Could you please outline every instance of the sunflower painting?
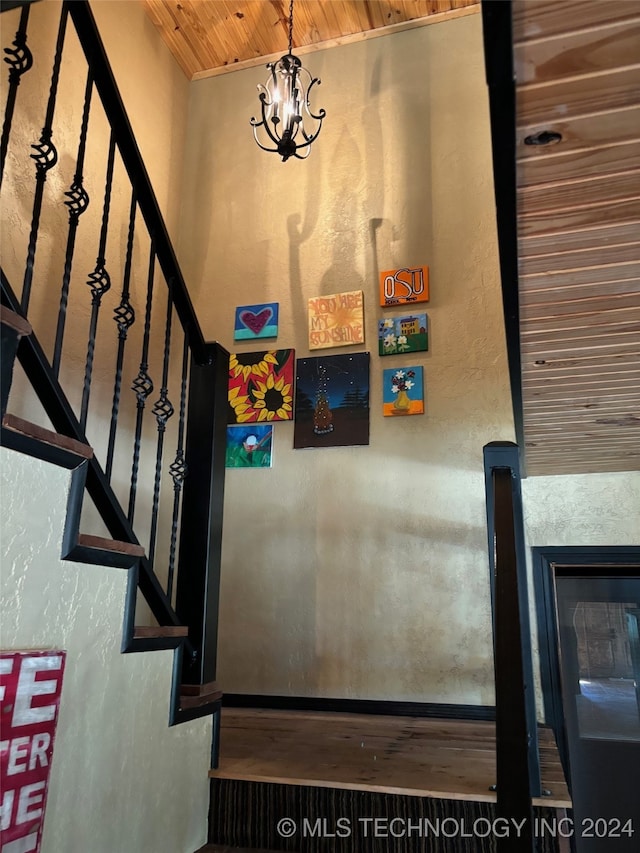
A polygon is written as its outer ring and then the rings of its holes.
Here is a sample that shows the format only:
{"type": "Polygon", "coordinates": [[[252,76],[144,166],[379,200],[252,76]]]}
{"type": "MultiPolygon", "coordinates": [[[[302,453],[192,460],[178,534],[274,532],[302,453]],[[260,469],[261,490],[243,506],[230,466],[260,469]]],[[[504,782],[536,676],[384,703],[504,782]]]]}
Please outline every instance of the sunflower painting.
{"type": "Polygon", "coordinates": [[[239,424],[285,420],[291,420],[293,415],[293,393],[295,353],[293,349],[231,354],[229,365],[229,381],[228,400],[229,404],[228,423],[239,424]]]}

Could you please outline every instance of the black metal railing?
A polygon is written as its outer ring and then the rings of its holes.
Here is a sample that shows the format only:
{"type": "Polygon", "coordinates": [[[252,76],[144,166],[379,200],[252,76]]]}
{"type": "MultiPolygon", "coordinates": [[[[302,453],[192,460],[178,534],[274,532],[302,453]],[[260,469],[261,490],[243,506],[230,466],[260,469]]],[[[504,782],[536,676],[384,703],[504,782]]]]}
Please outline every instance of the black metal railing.
{"type": "MultiPolygon", "coordinates": [[[[9,69],[1,144],[0,185],[6,195],[2,208],[13,216],[28,209],[28,237],[24,246],[8,222],[3,247],[2,300],[13,310],[29,318],[35,333],[21,342],[17,358],[46,415],[57,431],[93,445],[95,453],[87,474],[87,490],[101,522],[113,538],[144,545],[146,554],[140,565],[139,588],[159,625],[188,624],[190,632],[182,680],[196,685],[214,681],[224,472],[228,354],[219,344],[205,342],[88,2],[63,2],[49,72],[42,71],[50,59],[31,55],[28,40],[30,15],[51,15],[49,4],[23,7],[13,43],[4,50],[9,69]],[[40,125],[28,124],[34,112],[20,122],[20,87],[29,71],[49,91],[40,125]],[[23,180],[30,159],[35,163],[35,180],[27,202],[23,180]],[[72,161],[73,173],[65,191],[59,189],[72,161]],[[98,216],[88,213],[94,199],[99,199],[98,216]],[[22,269],[15,258],[24,250],[22,269]],[[19,293],[11,284],[22,280],[19,293]]],[[[23,403],[19,395],[10,405],[23,403]]]]}
{"type": "Polygon", "coordinates": [[[497,816],[522,826],[517,838],[497,839],[497,853],[533,853],[535,846],[532,797],[542,797],[530,630],[518,446],[510,442],[493,442],[484,447],[484,462],[494,646],[496,710],[496,772],[497,816]]]}

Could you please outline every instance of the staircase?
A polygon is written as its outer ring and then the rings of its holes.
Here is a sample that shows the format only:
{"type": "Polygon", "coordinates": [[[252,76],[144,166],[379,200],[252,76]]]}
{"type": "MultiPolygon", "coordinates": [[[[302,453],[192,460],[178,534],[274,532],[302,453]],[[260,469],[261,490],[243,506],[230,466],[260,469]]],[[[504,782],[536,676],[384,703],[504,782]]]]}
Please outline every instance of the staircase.
{"type": "Polygon", "coordinates": [[[1,91],[4,113],[0,157],[2,268],[2,419],[0,456],[3,481],[2,648],[65,648],[67,661],[42,843],[44,851],[107,853],[192,853],[205,842],[209,768],[217,763],[221,691],[216,681],[217,612],[224,477],[228,352],[202,335],[88,2],[2,3],[5,68],[1,91]]]}
{"type": "MultiPolygon", "coordinates": [[[[3,554],[1,580],[3,649],[58,648],[68,652],[49,782],[41,850],[110,853],[117,850],[191,853],[205,842],[208,795],[206,776],[211,757],[212,729],[209,716],[169,728],[175,639],[162,638],[166,649],[146,654],[121,654],[127,631],[123,616],[134,584],[138,555],[127,553],[116,543],[78,543],[76,556],[62,556],[69,527],[68,520],[87,462],[88,447],[72,447],[47,432],[34,439],[10,420],[2,429],[4,442],[22,444],[21,452],[6,446],[0,447],[0,471],[2,475],[2,532],[3,554]]],[[[135,651],[135,637],[129,651],[135,651]]]]}
{"type": "Polygon", "coordinates": [[[128,569],[122,652],[173,650],[175,655],[170,724],[219,713],[221,694],[215,681],[218,589],[222,509],[228,353],[217,344],[204,341],[88,3],[61,3],[56,35],[51,18],[58,4],[25,4],[11,13],[17,26],[13,43],[5,48],[8,78],[5,88],[1,167],[5,229],[2,264],[3,350],[20,362],[11,396],[8,389],[13,376],[3,376],[3,446],[55,460],[68,451],[78,459],[63,544],[64,559],[128,569]],[[21,96],[34,74],[48,96],[41,115],[21,111],[21,96]],[[72,156],[76,168],[66,191],[57,172],[72,156]],[[81,108],[70,121],[64,112],[79,94],[81,108]],[[35,178],[29,192],[22,182],[29,169],[35,178]],[[92,231],[84,227],[86,211],[93,208],[92,231]],[[33,27],[39,52],[33,55],[29,41],[33,27]],[[15,228],[17,214],[26,220],[18,235],[15,228]],[[44,32],[51,32],[50,49],[43,42],[44,32]]]}

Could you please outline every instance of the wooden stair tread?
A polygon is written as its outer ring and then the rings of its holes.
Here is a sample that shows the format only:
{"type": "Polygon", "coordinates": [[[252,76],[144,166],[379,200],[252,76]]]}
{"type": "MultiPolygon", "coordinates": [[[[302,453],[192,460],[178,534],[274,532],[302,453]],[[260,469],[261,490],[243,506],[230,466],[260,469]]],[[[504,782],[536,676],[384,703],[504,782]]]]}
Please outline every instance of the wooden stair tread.
{"type": "Polygon", "coordinates": [[[134,626],[134,638],[149,638],[172,637],[188,637],[188,626],[134,626]]]}
{"type": "Polygon", "coordinates": [[[78,545],[97,549],[107,551],[125,554],[132,556],[144,556],[144,547],[136,543],[132,543],[86,534],[78,534],[78,545]]]}
{"type": "Polygon", "coordinates": [[[85,459],[92,459],[94,450],[88,445],[69,437],[37,425],[11,414],[7,413],[2,420],[2,426],[12,431],[70,452],[85,459]]]}
{"type": "Polygon", "coordinates": [[[221,691],[216,681],[200,685],[196,684],[181,684],[181,695],[194,696],[198,696],[221,691]]]}
{"type": "Polygon", "coordinates": [[[19,336],[31,335],[32,331],[32,328],[29,322],[24,318],[4,305],[0,305],[0,321],[2,325],[5,325],[17,332],[19,336]]]}
{"type": "Polygon", "coordinates": [[[188,709],[195,708],[221,701],[223,694],[216,682],[211,682],[204,685],[181,685],[180,692],[180,704],[182,709],[188,709]]]}

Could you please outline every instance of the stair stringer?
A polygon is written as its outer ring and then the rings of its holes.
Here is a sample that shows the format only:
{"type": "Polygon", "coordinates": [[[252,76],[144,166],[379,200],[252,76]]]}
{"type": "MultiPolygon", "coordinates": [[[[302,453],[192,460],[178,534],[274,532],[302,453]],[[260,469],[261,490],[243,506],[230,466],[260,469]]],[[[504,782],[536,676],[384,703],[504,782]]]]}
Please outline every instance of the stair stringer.
{"type": "MultiPolygon", "coordinates": [[[[84,493],[86,486],[88,460],[92,458],[93,452],[89,445],[64,437],[9,414],[2,421],[0,445],[71,470],[71,474],[61,550],[61,559],[94,565],[110,566],[127,570],[128,579],[122,633],[121,653],[153,651],[175,649],[170,700],[169,726],[208,715],[214,715],[214,732],[218,733],[222,694],[217,691],[206,696],[209,701],[199,701],[195,708],[193,699],[182,693],[183,654],[187,653],[186,636],[174,635],[175,625],[168,629],[158,628],[155,636],[136,637],[135,619],[141,559],[145,559],[143,547],[127,542],[119,543],[125,550],[120,551],[87,545],[85,540],[97,538],[80,535],[80,524],[84,493]]],[[[214,736],[212,759],[213,765],[217,765],[217,736],[214,736]]],[[[203,685],[203,691],[211,686],[203,685]]]]}
{"type": "Polygon", "coordinates": [[[180,686],[175,682],[180,646],[152,654],[121,654],[131,623],[129,603],[136,589],[136,560],[128,559],[128,566],[99,566],[76,560],[64,532],[70,528],[66,508],[72,509],[77,490],[83,488],[87,461],[55,448],[55,463],[5,447],[1,447],[3,563],[0,584],[3,605],[2,648],[58,648],[66,650],[67,657],[43,838],[43,850],[90,850],[94,853],[111,853],[115,850],[152,850],[156,853],[193,850],[205,843],[208,802],[207,774],[211,756],[212,723],[209,716],[192,720],[179,727],[167,727],[167,695],[171,695],[170,721],[175,721],[180,686]],[[154,804],[150,812],[144,806],[145,801],[154,804]]]}

